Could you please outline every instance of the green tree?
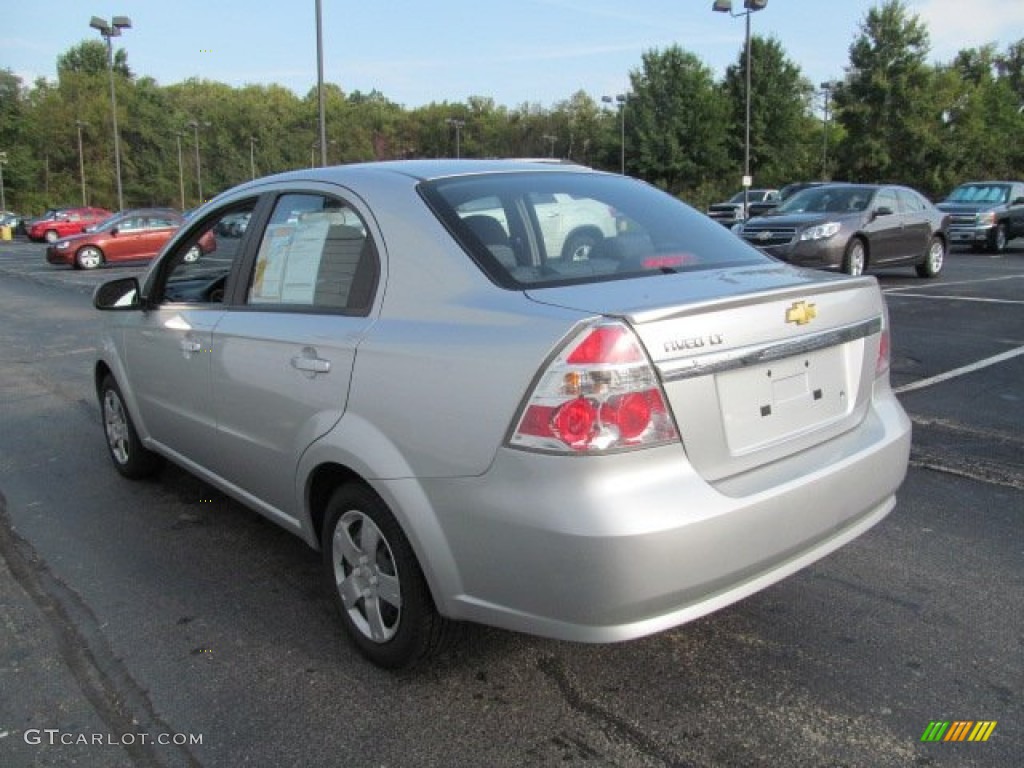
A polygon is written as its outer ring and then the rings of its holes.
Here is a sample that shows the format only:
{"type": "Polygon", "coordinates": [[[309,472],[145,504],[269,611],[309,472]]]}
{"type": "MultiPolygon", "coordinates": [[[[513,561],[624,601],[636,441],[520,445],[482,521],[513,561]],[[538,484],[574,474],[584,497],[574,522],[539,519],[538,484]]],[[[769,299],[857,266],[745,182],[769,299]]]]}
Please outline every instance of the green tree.
{"type": "Polygon", "coordinates": [[[910,16],[902,0],[888,0],[884,4],[869,11],[850,50],[850,69],[846,80],[834,92],[838,119],[847,134],[838,149],[840,177],[861,181],[898,181],[920,186],[928,180],[928,162],[935,157],[940,140],[935,105],[931,93],[934,72],[925,64],[929,49],[928,31],[916,16],[910,16]]]}
{"type": "MultiPolygon", "coordinates": [[[[817,148],[821,142],[818,121],[811,116],[808,110],[814,87],[802,74],[798,66],[787,58],[781,45],[776,39],[753,36],[751,40],[751,170],[757,186],[779,186],[795,179],[817,177],[819,165],[817,148]]],[[[743,48],[736,63],[727,68],[723,86],[730,109],[727,144],[733,167],[740,170],[744,168],[746,88],[746,52],[743,48]]]]}
{"type": "Polygon", "coordinates": [[[643,53],[641,69],[630,72],[632,92],[626,104],[626,171],[636,174],[675,194],[698,200],[708,197],[709,187],[717,192],[728,169],[727,138],[722,126],[727,124],[728,106],[715,82],[712,71],[693,54],[674,46],[662,51],[653,50],[643,53]]]}

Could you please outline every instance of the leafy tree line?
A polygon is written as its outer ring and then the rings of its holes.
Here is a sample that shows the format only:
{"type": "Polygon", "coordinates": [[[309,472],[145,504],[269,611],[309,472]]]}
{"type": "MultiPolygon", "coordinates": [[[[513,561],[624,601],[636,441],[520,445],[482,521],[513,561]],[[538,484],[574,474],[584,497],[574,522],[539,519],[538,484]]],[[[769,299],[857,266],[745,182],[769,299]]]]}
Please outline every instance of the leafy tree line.
{"type": "MultiPolygon", "coordinates": [[[[751,40],[751,168],[756,186],[778,186],[793,180],[826,178],[907,183],[936,198],[965,179],[1024,177],[1024,38],[1000,52],[992,45],[960,51],[951,63],[930,65],[928,31],[900,0],[888,0],[867,13],[851,45],[845,77],[830,88],[829,121],[822,120],[822,96],[775,39],[755,36],[751,40]]],[[[624,101],[608,104],[582,91],[548,108],[526,103],[511,109],[483,96],[407,109],[376,91],[346,93],[331,83],[324,88],[330,164],[378,159],[455,156],[474,157],[562,157],[607,170],[619,170],[624,136],[626,173],[644,178],[700,207],[738,190],[743,167],[745,107],[745,50],[720,79],[692,52],[676,46],[644,53],[624,101]]],[[[250,85],[238,88],[199,78],[168,86],[132,72],[122,49],[113,58],[125,205],[169,205],[188,208],[199,203],[199,177],[206,197],[250,178],[318,163],[316,90],[301,97],[278,85],[250,85]]],[[[4,179],[8,207],[25,212],[82,201],[81,167],[88,205],[116,206],[109,74],[105,44],[87,40],[58,57],[57,82],[40,79],[28,87],[9,70],[0,70],[0,150],[7,151],[4,179]]]]}

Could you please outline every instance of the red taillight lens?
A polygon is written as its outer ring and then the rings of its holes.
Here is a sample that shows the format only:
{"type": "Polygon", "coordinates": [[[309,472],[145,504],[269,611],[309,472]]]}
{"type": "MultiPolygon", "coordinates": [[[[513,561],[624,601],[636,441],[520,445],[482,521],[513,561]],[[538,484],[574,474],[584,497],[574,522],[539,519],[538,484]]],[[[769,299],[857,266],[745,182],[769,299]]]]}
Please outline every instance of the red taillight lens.
{"type": "Polygon", "coordinates": [[[562,452],[598,452],[663,443],[679,439],[658,380],[635,335],[624,323],[605,323],[585,330],[551,362],[528,397],[509,443],[515,447],[562,452]]]}

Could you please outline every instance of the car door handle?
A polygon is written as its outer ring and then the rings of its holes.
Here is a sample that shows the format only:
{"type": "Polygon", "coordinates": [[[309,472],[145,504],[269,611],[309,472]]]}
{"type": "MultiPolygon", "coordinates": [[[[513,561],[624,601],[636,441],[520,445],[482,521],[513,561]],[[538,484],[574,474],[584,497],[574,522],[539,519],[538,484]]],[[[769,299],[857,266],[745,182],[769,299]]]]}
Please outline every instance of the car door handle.
{"type": "Polygon", "coordinates": [[[301,372],[309,378],[312,378],[319,374],[325,374],[330,372],[331,364],[329,360],[319,358],[315,349],[308,347],[303,349],[301,354],[291,358],[291,366],[301,372]]]}

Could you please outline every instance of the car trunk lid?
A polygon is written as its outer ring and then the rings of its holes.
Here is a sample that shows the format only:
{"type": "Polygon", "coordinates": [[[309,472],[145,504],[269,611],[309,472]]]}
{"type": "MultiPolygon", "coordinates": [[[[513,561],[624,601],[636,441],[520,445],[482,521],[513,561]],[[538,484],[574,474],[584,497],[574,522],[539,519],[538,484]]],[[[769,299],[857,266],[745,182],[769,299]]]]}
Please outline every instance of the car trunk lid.
{"type": "Polygon", "coordinates": [[[866,415],[876,370],[884,310],[876,281],[870,277],[853,279],[772,266],[674,275],[528,292],[532,299],[626,320],[637,333],[658,373],[690,463],[710,482],[722,480],[820,444],[856,426],[866,415]]]}

